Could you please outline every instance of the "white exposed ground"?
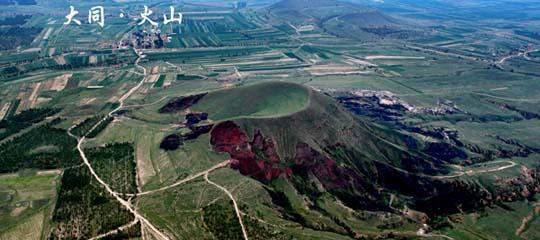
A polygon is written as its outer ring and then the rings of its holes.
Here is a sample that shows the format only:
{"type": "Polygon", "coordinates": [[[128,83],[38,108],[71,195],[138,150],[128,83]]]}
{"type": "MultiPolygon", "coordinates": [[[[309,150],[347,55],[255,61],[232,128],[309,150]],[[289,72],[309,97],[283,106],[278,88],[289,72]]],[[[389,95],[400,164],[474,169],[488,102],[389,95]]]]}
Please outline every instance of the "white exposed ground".
{"type": "Polygon", "coordinates": [[[7,103],[5,104],[4,104],[2,108],[0,110],[0,121],[3,120],[7,113],[10,107],[11,103],[7,103]]]}
{"type": "Polygon", "coordinates": [[[400,56],[382,55],[373,55],[369,56],[364,57],[368,60],[379,60],[377,59],[386,60],[408,60],[406,59],[413,60],[421,60],[425,59],[425,57],[407,56],[400,56]]]}

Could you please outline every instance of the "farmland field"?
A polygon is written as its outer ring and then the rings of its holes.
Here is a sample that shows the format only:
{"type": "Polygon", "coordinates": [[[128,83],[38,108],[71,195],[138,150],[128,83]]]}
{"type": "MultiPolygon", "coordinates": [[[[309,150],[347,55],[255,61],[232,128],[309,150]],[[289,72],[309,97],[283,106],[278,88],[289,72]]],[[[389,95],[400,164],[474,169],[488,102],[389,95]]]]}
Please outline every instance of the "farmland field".
{"type": "Polygon", "coordinates": [[[1,205],[3,210],[0,216],[4,224],[0,230],[0,239],[23,239],[40,238],[46,219],[50,214],[52,207],[53,209],[56,193],[56,188],[59,178],[58,172],[54,171],[50,172],[44,172],[29,171],[19,174],[7,174],[0,176],[0,193],[2,197],[1,205]],[[27,230],[32,228],[32,232],[27,230]]]}

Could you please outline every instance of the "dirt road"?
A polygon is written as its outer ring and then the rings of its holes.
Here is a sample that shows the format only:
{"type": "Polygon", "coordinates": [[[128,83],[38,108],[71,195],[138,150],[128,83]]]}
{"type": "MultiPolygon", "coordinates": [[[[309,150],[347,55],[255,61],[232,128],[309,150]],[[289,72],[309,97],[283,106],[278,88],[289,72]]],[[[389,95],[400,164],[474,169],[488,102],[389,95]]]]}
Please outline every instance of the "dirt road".
{"type": "Polygon", "coordinates": [[[238,219],[241,226],[242,231],[244,239],[247,240],[248,240],[248,237],[247,232],[243,223],[240,209],[239,209],[236,201],[233,195],[225,188],[209,180],[208,176],[208,172],[204,175],[204,179],[210,184],[218,188],[227,194],[232,201],[238,219]]]}
{"type": "MultiPolygon", "coordinates": [[[[69,131],[75,127],[75,125],[68,130],[68,134],[78,140],[77,149],[84,163],[88,168],[92,176],[97,180],[99,184],[103,186],[109,194],[113,197],[130,212],[135,216],[135,219],[139,221],[150,229],[154,234],[154,236],[160,240],[167,240],[169,239],[166,235],[162,233],[143,216],[137,211],[133,207],[130,202],[127,201],[120,197],[120,194],[112,190],[110,186],[100,178],[100,176],[95,172],[82,147],[86,139],[83,135],[80,139],[69,131]]],[[[142,70],[144,77],[137,85],[132,88],[119,99],[119,106],[110,112],[107,116],[112,116],[116,112],[123,108],[125,100],[129,98],[132,94],[140,88],[146,80],[147,72],[145,68],[139,65],[140,60],[145,57],[135,50],[139,58],[135,61],[135,65],[137,68],[142,70]]],[[[105,117],[92,127],[89,131],[90,133],[92,131],[104,121],[108,118],[105,117]]]]}
{"type": "Polygon", "coordinates": [[[531,60],[528,55],[529,53],[534,52],[539,50],[537,49],[531,49],[533,50],[529,50],[522,52],[520,52],[506,56],[502,58],[498,61],[496,63],[499,67],[503,68],[501,65],[503,64],[508,60],[512,58],[521,57],[523,57],[527,60],[531,60]]]}
{"type": "Polygon", "coordinates": [[[173,188],[193,180],[199,177],[205,176],[211,172],[212,172],[220,168],[222,168],[226,167],[230,164],[231,160],[227,160],[225,161],[220,163],[204,171],[188,177],[173,184],[160,188],[153,190],[148,191],[135,194],[124,194],[127,196],[142,196],[151,194],[173,188]]]}
{"type": "Polygon", "coordinates": [[[441,179],[447,179],[460,177],[465,175],[470,176],[472,176],[478,174],[494,172],[502,171],[503,170],[517,166],[516,162],[510,161],[492,161],[494,162],[489,162],[489,164],[501,163],[505,163],[509,164],[504,166],[493,168],[491,168],[479,170],[461,170],[453,174],[441,176],[433,176],[434,178],[441,179]]]}

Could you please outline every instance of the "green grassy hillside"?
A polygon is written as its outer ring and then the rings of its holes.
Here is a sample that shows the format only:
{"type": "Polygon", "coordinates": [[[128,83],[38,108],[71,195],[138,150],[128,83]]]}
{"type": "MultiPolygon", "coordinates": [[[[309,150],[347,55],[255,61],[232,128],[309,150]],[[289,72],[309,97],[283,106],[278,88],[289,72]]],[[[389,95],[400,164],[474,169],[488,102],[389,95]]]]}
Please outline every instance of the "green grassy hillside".
{"type": "MultiPolygon", "coordinates": [[[[360,212],[383,211],[392,212],[407,206],[433,216],[440,213],[458,211],[458,206],[465,208],[475,207],[481,196],[473,181],[441,180],[432,176],[449,174],[447,163],[424,152],[424,142],[406,135],[388,127],[371,122],[369,118],[359,118],[344,108],[331,97],[296,84],[279,82],[271,82],[208,93],[200,102],[194,105],[191,109],[207,112],[212,119],[217,120],[211,134],[210,141],[215,151],[228,154],[239,162],[234,166],[242,175],[251,177],[261,183],[256,188],[260,199],[271,199],[272,204],[268,206],[286,217],[290,221],[318,231],[330,231],[346,236],[352,236],[360,229],[365,233],[377,235],[377,230],[365,226],[391,228],[407,236],[416,224],[396,215],[394,225],[385,227],[383,222],[370,218],[351,217],[346,220],[339,221],[343,216],[343,206],[360,212]],[[310,210],[305,209],[303,201],[311,202],[310,210]],[[442,201],[447,196],[452,196],[453,202],[442,201]],[[336,200],[344,205],[335,206],[336,200]],[[322,213],[325,219],[317,218],[322,213]],[[369,225],[362,221],[373,221],[369,225]]],[[[250,202],[247,207],[261,210],[250,202]]]]}
{"type": "Polygon", "coordinates": [[[307,106],[309,98],[309,91],[304,87],[296,84],[276,82],[270,82],[227,90],[212,92],[205,96],[198,104],[193,107],[193,110],[198,111],[209,112],[211,120],[218,121],[228,119],[244,117],[256,117],[254,118],[284,116],[301,110],[307,106]]]}
{"type": "MultiPolygon", "coordinates": [[[[388,206],[391,195],[401,196],[394,199],[394,207],[399,208],[407,205],[433,214],[442,211],[457,211],[457,206],[469,207],[475,204],[479,197],[474,194],[454,198],[454,202],[434,201],[447,195],[467,191],[476,185],[472,182],[466,182],[456,185],[452,180],[442,181],[430,175],[448,174],[446,163],[423,152],[423,142],[404,135],[396,130],[372,123],[367,119],[357,117],[337,103],[333,98],[291,83],[272,82],[210,93],[192,108],[205,111],[218,120],[233,120],[217,122],[211,134],[211,143],[216,151],[228,153],[240,162],[238,166],[240,173],[261,181],[270,190],[273,201],[300,224],[317,229],[313,212],[302,210],[301,204],[292,204],[302,198],[309,199],[331,219],[340,217],[328,204],[329,199],[337,199],[347,206],[359,211],[392,211],[388,206]],[[231,108],[219,108],[224,105],[231,108]],[[256,167],[252,162],[259,162],[256,167]]],[[[328,220],[342,227],[336,221],[328,220]]],[[[345,223],[354,225],[356,221],[345,223]]],[[[336,231],[344,230],[337,226],[336,231]]]]}
{"type": "MultiPolygon", "coordinates": [[[[397,166],[412,169],[411,166],[405,166],[400,159],[405,152],[412,151],[414,155],[415,149],[408,148],[403,135],[379,125],[372,124],[366,119],[359,119],[338,104],[333,98],[306,88],[297,84],[281,82],[270,82],[234,89],[211,92],[192,108],[193,110],[208,112],[211,119],[218,121],[233,119],[238,125],[243,126],[249,136],[253,137],[255,131],[259,130],[276,141],[279,155],[284,158],[293,158],[295,153],[295,146],[299,143],[306,143],[318,151],[324,151],[323,147],[343,143],[360,152],[367,159],[376,159],[382,162],[387,162],[397,166]]],[[[438,168],[432,164],[431,168],[438,168]]]]}

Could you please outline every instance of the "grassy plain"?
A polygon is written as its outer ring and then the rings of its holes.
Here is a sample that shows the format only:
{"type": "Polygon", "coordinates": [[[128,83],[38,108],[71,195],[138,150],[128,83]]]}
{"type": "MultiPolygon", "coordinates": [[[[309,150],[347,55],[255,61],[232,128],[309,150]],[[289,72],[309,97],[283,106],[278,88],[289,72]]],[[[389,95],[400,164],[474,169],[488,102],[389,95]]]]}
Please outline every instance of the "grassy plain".
{"type": "Polygon", "coordinates": [[[2,199],[0,203],[2,210],[0,214],[2,225],[0,229],[0,239],[37,239],[41,238],[44,224],[46,225],[46,219],[50,217],[49,215],[54,205],[56,194],[56,187],[59,180],[59,176],[57,171],[40,172],[37,171],[28,170],[15,174],[4,174],[0,176],[0,195],[2,199]]]}

